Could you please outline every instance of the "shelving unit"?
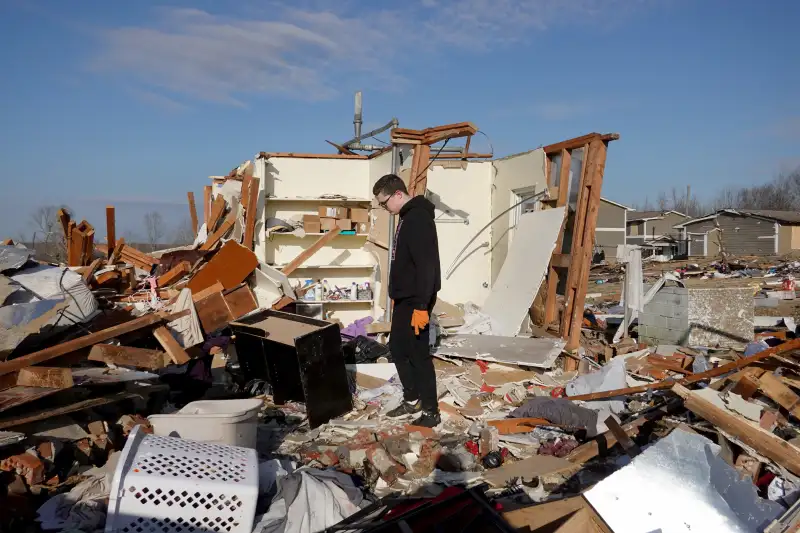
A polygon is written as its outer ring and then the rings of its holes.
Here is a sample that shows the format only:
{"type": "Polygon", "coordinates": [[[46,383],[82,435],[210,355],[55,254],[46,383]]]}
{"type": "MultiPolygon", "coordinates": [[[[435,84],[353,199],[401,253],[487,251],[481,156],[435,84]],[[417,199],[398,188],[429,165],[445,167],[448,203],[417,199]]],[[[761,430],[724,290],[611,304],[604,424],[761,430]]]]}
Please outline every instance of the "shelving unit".
{"type": "MultiPolygon", "coordinates": [[[[363,264],[361,265],[305,265],[301,266],[296,270],[334,270],[338,269],[347,270],[373,270],[377,265],[369,264],[363,264]]],[[[273,268],[280,270],[286,266],[284,263],[280,265],[269,265],[273,268]]]]}
{"type": "Polygon", "coordinates": [[[298,301],[304,303],[335,304],[350,304],[354,305],[361,304],[368,304],[372,305],[374,302],[374,300],[348,300],[343,299],[339,300],[323,300],[319,301],[315,300],[300,300],[298,301]]]}
{"type": "MultiPolygon", "coordinates": [[[[274,232],[269,236],[289,236],[297,238],[302,238],[314,236],[318,237],[323,235],[326,233],[307,233],[302,237],[291,232],[274,232]]],[[[360,237],[365,238],[369,236],[366,234],[356,234],[340,233],[337,237],[360,237]]]]}
{"type": "Polygon", "coordinates": [[[282,202],[311,203],[350,204],[370,203],[371,200],[364,198],[333,198],[307,197],[267,197],[266,202],[282,202]]]}

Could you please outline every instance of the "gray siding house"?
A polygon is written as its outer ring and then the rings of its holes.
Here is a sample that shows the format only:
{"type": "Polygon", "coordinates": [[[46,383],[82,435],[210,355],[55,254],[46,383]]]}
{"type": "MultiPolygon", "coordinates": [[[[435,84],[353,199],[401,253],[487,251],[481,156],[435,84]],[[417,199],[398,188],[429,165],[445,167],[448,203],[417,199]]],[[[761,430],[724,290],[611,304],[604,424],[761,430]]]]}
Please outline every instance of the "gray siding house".
{"type": "Polygon", "coordinates": [[[793,250],[800,249],[800,213],[789,211],[724,209],[713,214],[688,221],[675,226],[688,241],[688,256],[713,257],[718,255],[722,246],[729,255],[754,255],[758,256],[771,255],[781,255],[793,250]]]}
{"type": "Polygon", "coordinates": [[[616,262],[616,256],[617,246],[621,244],[626,244],[626,237],[627,215],[631,209],[625,206],[612,201],[605,198],[601,198],[598,212],[597,225],[595,231],[595,258],[602,257],[608,262],[612,263],[616,262]]]}
{"type": "Polygon", "coordinates": [[[639,245],[650,250],[649,255],[663,255],[669,257],[686,256],[686,246],[682,238],[681,231],[674,227],[692,218],[687,215],[676,211],[635,211],[628,214],[627,227],[627,243],[639,245]]]}

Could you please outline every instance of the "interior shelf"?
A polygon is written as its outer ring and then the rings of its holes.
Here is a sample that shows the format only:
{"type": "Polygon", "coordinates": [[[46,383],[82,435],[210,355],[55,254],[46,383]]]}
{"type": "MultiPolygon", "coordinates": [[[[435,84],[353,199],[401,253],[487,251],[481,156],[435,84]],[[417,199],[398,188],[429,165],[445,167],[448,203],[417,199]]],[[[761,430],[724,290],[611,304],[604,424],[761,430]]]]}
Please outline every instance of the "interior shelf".
{"type": "MultiPolygon", "coordinates": [[[[371,270],[375,268],[376,265],[363,264],[359,265],[302,265],[296,268],[297,270],[308,269],[306,270],[315,269],[348,269],[352,270],[356,269],[360,269],[362,270],[367,269],[371,270]]],[[[283,264],[284,265],[270,265],[271,267],[279,270],[283,269],[287,265],[283,264]]]]}
{"type": "Polygon", "coordinates": [[[346,203],[371,203],[371,199],[359,198],[333,198],[311,197],[266,197],[267,202],[305,202],[328,203],[337,203],[341,204],[346,203]]]}

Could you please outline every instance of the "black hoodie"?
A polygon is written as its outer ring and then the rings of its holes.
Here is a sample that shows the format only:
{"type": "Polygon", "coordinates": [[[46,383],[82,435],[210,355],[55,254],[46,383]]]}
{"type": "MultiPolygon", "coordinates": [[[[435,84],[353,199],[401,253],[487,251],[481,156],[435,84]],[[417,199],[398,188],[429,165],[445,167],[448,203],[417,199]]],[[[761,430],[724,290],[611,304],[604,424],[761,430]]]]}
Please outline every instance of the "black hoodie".
{"type": "Polygon", "coordinates": [[[427,310],[433,298],[441,288],[441,283],[438,240],[434,219],[435,209],[433,204],[421,195],[409,200],[400,210],[400,218],[395,234],[394,247],[392,251],[389,286],[389,295],[395,302],[406,301],[416,309],[427,310]]]}

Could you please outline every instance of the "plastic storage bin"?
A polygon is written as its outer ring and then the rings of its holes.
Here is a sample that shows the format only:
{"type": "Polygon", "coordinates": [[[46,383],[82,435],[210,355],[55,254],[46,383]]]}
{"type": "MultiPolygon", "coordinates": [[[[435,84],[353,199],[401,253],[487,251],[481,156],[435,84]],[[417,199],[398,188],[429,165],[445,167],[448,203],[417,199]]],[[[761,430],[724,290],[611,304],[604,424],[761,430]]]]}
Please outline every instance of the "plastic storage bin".
{"type": "Polygon", "coordinates": [[[258,399],[244,399],[240,400],[212,400],[191,402],[174,414],[152,415],[148,418],[153,427],[155,435],[185,438],[212,443],[255,448],[257,431],[258,413],[263,405],[263,401],[258,399]]]}
{"type": "Polygon", "coordinates": [[[252,531],[258,494],[258,463],[255,449],[212,444],[185,439],[148,435],[137,425],[130,435],[117,465],[112,483],[105,533],[191,533],[195,532],[248,533],[252,531]]]}

